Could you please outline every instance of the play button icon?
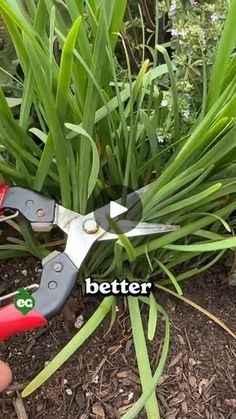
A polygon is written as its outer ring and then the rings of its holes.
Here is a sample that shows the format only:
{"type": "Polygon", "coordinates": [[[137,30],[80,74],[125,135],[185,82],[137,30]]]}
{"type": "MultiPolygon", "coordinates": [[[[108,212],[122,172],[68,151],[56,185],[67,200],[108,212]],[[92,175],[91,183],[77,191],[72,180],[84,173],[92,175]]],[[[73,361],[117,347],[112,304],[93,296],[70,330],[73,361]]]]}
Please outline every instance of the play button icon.
{"type": "Polygon", "coordinates": [[[110,218],[113,219],[114,219],[119,216],[127,212],[128,210],[128,208],[121,205],[113,201],[111,201],[110,204],[110,218]]]}
{"type": "Polygon", "coordinates": [[[96,198],[94,203],[94,207],[97,208],[94,212],[94,216],[97,222],[105,231],[117,234],[117,230],[113,230],[111,220],[116,223],[116,227],[124,234],[134,229],[141,220],[142,214],[142,203],[138,193],[121,185],[114,185],[104,189],[96,198]]]}

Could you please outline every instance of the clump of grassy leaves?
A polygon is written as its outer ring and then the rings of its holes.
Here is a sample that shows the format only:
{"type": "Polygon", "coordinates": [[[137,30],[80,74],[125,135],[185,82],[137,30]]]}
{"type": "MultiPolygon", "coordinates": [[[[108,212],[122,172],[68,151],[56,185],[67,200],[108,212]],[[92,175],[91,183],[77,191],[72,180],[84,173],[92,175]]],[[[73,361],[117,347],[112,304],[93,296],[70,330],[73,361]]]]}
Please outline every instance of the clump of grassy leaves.
{"type": "MultiPolygon", "coordinates": [[[[0,0],[0,12],[11,36],[24,77],[18,119],[14,118],[7,99],[0,88],[0,145],[9,153],[9,161],[0,161],[0,170],[5,180],[53,195],[65,206],[83,214],[92,208],[96,194],[108,185],[121,184],[136,189],[149,183],[149,187],[143,198],[143,221],[180,224],[180,230],[157,237],[121,241],[96,246],[80,275],[81,282],[87,275],[101,280],[126,277],[131,281],[153,279],[157,287],[165,290],[168,284],[176,290],[171,292],[183,299],[180,282],[209,268],[227,252],[236,247],[236,240],[231,234],[234,224],[228,225],[228,217],[236,208],[235,150],[236,146],[236,55],[231,55],[236,41],[235,11],[236,0],[232,0],[217,54],[208,91],[207,105],[187,134],[183,135],[183,124],[180,115],[176,91],[175,69],[164,47],[156,45],[156,53],[163,55],[166,64],[158,65],[145,59],[140,64],[139,74],[133,79],[128,54],[121,34],[127,0],[95,1],[91,0],[83,1],[64,0],[59,2],[39,0],[37,8],[33,0],[28,0],[27,5],[21,0],[0,0]],[[166,114],[160,106],[162,94],[158,86],[158,78],[168,73],[174,108],[166,114]],[[173,130],[173,142],[166,148],[157,142],[156,133],[162,124],[163,118],[168,118],[173,130]],[[126,63],[126,77],[122,80],[115,50],[118,43],[120,49],[124,47],[126,63]],[[188,270],[175,276],[173,272],[186,262],[188,270]],[[55,44],[60,46],[62,54],[55,56],[55,44]],[[44,144],[43,148],[34,141],[32,134],[44,144]],[[34,113],[34,126],[28,126],[34,113]]],[[[170,330],[168,315],[158,303],[158,296],[151,294],[150,298],[128,297],[134,344],[139,368],[143,394],[124,418],[135,418],[144,405],[149,419],[160,417],[155,391],[156,385],[162,373],[168,353],[170,330]],[[146,340],[152,340],[156,332],[158,315],[164,317],[165,327],[162,350],[156,370],[152,372],[149,361],[146,340]],[[144,330],[141,315],[141,303],[149,307],[148,332],[144,330]]],[[[92,333],[108,313],[112,313],[112,323],[116,315],[116,297],[107,297],[84,326],[62,351],[24,390],[23,395],[27,396],[55,372],[92,333]]],[[[24,224],[21,230],[24,240],[17,243],[0,246],[1,259],[26,252],[42,256],[51,249],[32,236],[24,224]]]]}

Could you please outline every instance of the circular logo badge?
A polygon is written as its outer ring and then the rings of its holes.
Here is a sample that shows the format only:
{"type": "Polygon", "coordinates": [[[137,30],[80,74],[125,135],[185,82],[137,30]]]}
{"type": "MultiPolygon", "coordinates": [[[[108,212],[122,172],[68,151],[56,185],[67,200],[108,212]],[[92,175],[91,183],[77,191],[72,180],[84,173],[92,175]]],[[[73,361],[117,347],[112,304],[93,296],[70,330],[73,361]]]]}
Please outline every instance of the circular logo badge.
{"type": "Polygon", "coordinates": [[[124,234],[134,229],[140,221],[142,217],[142,202],[139,196],[139,194],[129,188],[119,185],[114,185],[104,189],[96,198],[94,207],[99,208],[93,212],[97,223],[107,232],[118,234],[124,234]]]}
{"type": "Polygon", "coordinates": [[[18,291],[18,295],[14,298],[14,302],[15,308],[17,308],[22,314],[26,315],[31,311],[32,311],[35,305],[35,300],[32,295],[30,295],[26,289],[22,288],[21,287],[18,291]]]}

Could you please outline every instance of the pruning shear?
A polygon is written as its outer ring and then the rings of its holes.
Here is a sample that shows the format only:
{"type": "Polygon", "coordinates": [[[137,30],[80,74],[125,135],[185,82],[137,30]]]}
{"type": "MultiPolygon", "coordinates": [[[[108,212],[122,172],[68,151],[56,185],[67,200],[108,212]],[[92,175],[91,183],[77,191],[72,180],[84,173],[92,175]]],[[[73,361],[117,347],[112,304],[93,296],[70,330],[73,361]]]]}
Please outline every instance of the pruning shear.
{"type": "MultiPolygon", "coordinates": [[[[0,210],[4,215],[14,210],[14,214],[4,218],[4,220],[21,215],[31,224],[33,230],[39,232],[49,232],[53,226],[57,226],[68,236],[64,252],[53,252],[42,261],[43,268],[41,281],[36,290],[32,295],[35,301],[33,309],[25,315],[11,303],[0,308],[0,340],[4,340],[17,333],[47,325],[48,321],[59,313],[65,304],[76,283],[79,271],[95,242],[107,240],[118,240],[118,234],[103,229],[97,221],[94,212],[84,215],[79,214],[58,204],[54,200],[28,189],[17,186],[10,186],[5,184],[0,186],[0,210]]],[[[135,227],[126,233],[127,237],[136,237],[155,234],[177,230],[179,226],[138,222],[135,227]]],[[[145,192],[146,186],[127,197],[130,201],[129,209],[136,203],[134,196],[141,198],[145,192]]],[[[18,292],[0,298],[0,302],[7,299],[18,292]]],[[[28,289],[33,288],[29,285],[28,289]]]]}

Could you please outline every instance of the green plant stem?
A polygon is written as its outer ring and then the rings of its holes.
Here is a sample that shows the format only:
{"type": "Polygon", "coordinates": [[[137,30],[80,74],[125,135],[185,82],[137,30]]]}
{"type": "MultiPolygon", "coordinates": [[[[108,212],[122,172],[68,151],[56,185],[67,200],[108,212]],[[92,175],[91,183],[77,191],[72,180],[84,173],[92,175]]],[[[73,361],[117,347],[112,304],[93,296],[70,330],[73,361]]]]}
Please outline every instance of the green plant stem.
{"type": "MultiPolygon", "coordinates": [[[[158,311],[163,315],[165,322],[165,334],[163,346],[158,366],[152,378],[149,382],[149,386],[139,399],[129,411],[121,419],[135,419],[147,401],[155,390],[159,380],[164,370],[168,355],[169,351],[170,339],[170,323],[169,318],[166,312],[161,306],[157,305],[158,307],[158,311]]],[[[149,299],[140,298],[141,301],[149,305],[149,299]]],[[[154,419],[158,419],[158,416],[153,418],[154,419]]]]}
{"type": "Polygon", "coordinates": [[[226,19],[223,33],[220,41],[214,66],[213,67],[212,74],[210,82],[208,98],[207,109],[209,110],[219,97],[221,92],[229,61],[231,55],[236,42],[236,27],[235,23],[236,9],[236,0],[231,0],[229,9],[228,14],[226,19]]]}
{"type": "Polygon", "coordinates": [[[88,338],[100,324],[111,309],[115,299],[113,296],[111,296],[104,299],[98,308],[95,312],[82,328],[47,366],[26,386],[22,393],[22,397],[27,397],[37,389],[64,364],[64,363],[88,338]]]}
{"type": "MultiPolygon", "coordinates": [[[[152,375],[150,365],[146,344],[140,312],[139,303],[138,299],[134,297],[128,297],[128,302],[132,328],[134,344],[140,376],[143,392],[148,391],[152,379],[152,375]]],[[[147,413],[148,419],[156,419],[160,418],[160,416],[156,396],[154,391],[150,396],[145,405],[147,413]]]]}

